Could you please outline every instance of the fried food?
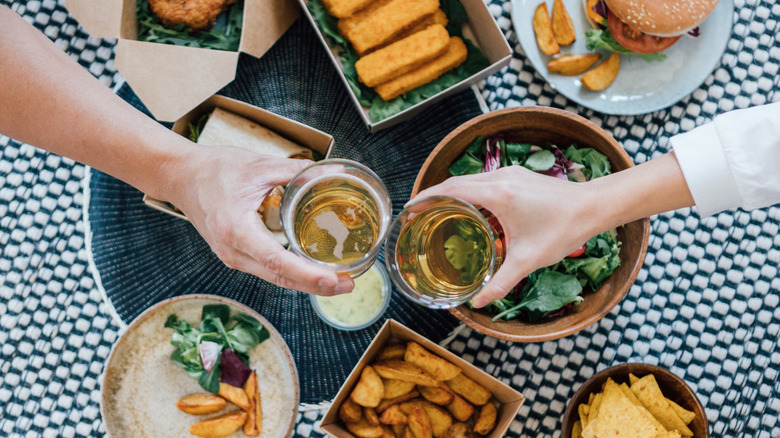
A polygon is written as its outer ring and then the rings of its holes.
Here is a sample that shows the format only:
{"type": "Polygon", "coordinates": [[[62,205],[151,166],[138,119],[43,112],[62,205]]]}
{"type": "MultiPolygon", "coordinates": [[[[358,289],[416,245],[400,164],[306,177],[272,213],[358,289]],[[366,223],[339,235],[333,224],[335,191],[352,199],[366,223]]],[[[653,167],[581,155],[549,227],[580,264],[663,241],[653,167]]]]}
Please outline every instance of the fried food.
{"type": "Polygon", "coordinates": [[[350,41],[358,54],[362,56],[374,50],[391,41],[406,30],[433,14],[439,7],[439,0],[393,0],[378,8],[345,32],[344,36],[350,41]]]}
{"type": "Polygon", "coordinates": [[[224,382],[220,382],[219,386],[219,390],[218,394],[222,397],[246,411],[250,409],[250,403],[246,393],[242,388],[235,387],[224,382]]]}
{"type": "Polygon", "coordinates": [[[379,425],[380,421],[376,411],[372,408],[364,407],[363,410],[364,417],[369,424],[375,426],[379,425]]]}
{"type": "Polygon", "coordinates": [[[362,407],[356,403],[350,398],[346,398],[342,403],[339,409],[338,414],[340,419],[346,423],[353,423],[359,421],[362,417],[362,407]]]}
{"type": "Polygon", "coordinates": [[[190,426],[189,432],[194,435],[203,438],[220,438],[228,436],[237,431],[244,423],[247,417],[247,413],[241,410],[236,410],[216,417],[201,421],[190,426]]]}
{"type": "Polygon", "coordinates": [[[396,404],[391,406],[381,414],[380,420],[383,424],[394,425],[398,425],[407,424],[408,420],[407,415],[401,411],[400,407],[396,404]]]}
{"type": "Polygon", "coordinates": [[[581,79],[582,85],[587,89],[596,91],[605,89],[614,81],[619,71],[620,65],[620,56],[616,53],[612,53],[608,59],[583,75],[581,79]]]}
{"type": "Polygon", "coordinates": [[[418,391],[413,391],[411,392],[392,399],[384,399],[376,409],[378,413],[382,413],[383,411],[396,404],[399,404],[417,397],[420,395],[418,391]]]}
{"type": "Polygon", "coordinates": [[[455,423],[446,431],[442,438],[470,438],[474,437],[471,426],[465,423],[455,423]]]}
{"type": "Polygon", "coordinates": [[[389,345],[382,350],[377,357],[375,361],[396,360],[402,360],[405,354],[406,350],[406,345],[398,343],[394,343],[389,345]]]}
{"type": "Polygon", "coordinates": [[[437,387],[420,387],[419,390],[422,396],[427,400],[437,405],[446,406],[453,402],[454,396],[453,394],[441,388],[437,387]]]}
{"type": "Polygon", "coordinates": [[[449,21],[445,13],[440,9],[438,9],[430,16],[411,28],[403,32],[397,39],[401,39],[408,36],[423,30],[427,28],[432,25],[439,24],[445,27],[448,25],[449,21]]]}
{"type": "Polygon", "coordinates": [[[491,393],[481,385],[468,377],[461,373],[451,380],[447,381],[447,385],[456,393],[475,405],[481,406],[487,403],[491,397],[491,393]]]}
{"type": "Polygon", "coordinates": [[[547,68],[550,73],[557,73],[565,75],[577,75],[585,72],[599,61],[602,55],[595,53],[589,54],[569,54],[554,58],[547,63],[547,68]]]}
{"type": "Polygon", "coordinates": [[[542,2],[535,10],[532,22],[532,26],[534,31],[539,49],[544,53],[551,56],[560,53],[560,46],[555,38],[549,14],[547,9],[546,2],[542,2]]]}
{"type": "Polygon", "coordinates": [[[377,407],[383,398],[384,392],[384,385],[382,380],[376,370],[370,366],[366,366],[361,373],[361,377],[351,395],[352,400],[359,405],[366,407],[377,407]]]}
{"type": "Polygon", "coordinates": [[[635,396],[666,429],[670,431],[677,431],[684,436],[693,436],[693,432],[689,429],[684,421],[675,411],[667,401],[658,385],[654,375],[648,374],[640,379],[629,387],[635,396]]]}
{"type": "Polygon", "coordinates": [[[203,415],[213,413],[223,409],[226,405],[225,399],[213,394],[205,394],[198,393],[187,395],[178,400],[176,404],[178,409],[188,414],[195,415],[203,415]]]}
{"type": "Polygon", "coordinates": [[[371,5],[372,0],[323,0],[323,3],[327,11],[333,16],[339,18],[350,16],[363,9],[371,5]]]}
{"type": "Polygon", "coordinates": [[[375,89],[382,99],[387,101],[436,79],[448,71],[457,67],[465,61],[467,56],[467,49],[462,40],[458,37],[451,37],[448,46],[447,51],[439,57],[415,70],[376,87],[375,89]]]}
{"type": "Polygon", "coordinates": [[[474,425],[474,432],[475,432],[481,435],[485,435],[491,431],[494,427],[496,422],[497,414],[496,406],[492,403],[488,402],[482,407],[474,425]]]}
{"type": "Polygon", "coordinates": [[[214,23],[218,15],[226,10],[235,0],[148,0],[151,11],[155,14],[166,27],[175,27],[182,24],[186,27],[195,30],[209,29],[214,23]]]}
{"type": "Polygon", "coordinates": [[[250,406],[249,410],[247,412],[248,416],[243,426],[243,431],[246,436],[256,436],[262,434],[262,426],[263,416],[260,392],[258,384],[257,374],[256,370],[252,370],[245,384],[245,390],[250,406]]]}
{"type": "Polygon", "coordinates": [[[415,406],[410,412],[408,416],[408,426],[410,430],[415,438],[431,438],[433,437],[431,421],[426,412],[421,406],[415,406]]]}
{"type": "Polygon", "coordinates": [[[374,367],[376,371],[381,377],[389,379],[395,379],[415,383],[424,386],[438,386],[438,381],[419,367],[408,362],[395,360],[396,361],[386,361],[375,363],[374,367]]]}
{"type": "Polygon", "coordinates": [[[413,390],[415,386],[415,382],[408,382],[400,380],[394,379],[383,379],[384,385],[384,399],[392,399],[409,393],[413,390]]]}
{"type": "Polygon", "coordinates": [[[429,352],[416,342],[409,342],[405,353],[404,360],[418,366],[432,375],[439,381],[451,380],[461,373],[461,369],[447,361],[429,352]]]}
{"type": "Polygon", "coordinates": [[[552,14],[552,26],[554,36],[559,45],[564,46],[572,44],[576,39],[575,29],[571,18],[561,0],[554,0],[552,14]]]}
{"type": "Polygon", "coordinates": [[[443,25],[436,24],[422,31],[400,40],[360,58],[355,64],[356,71],[361,82],[370,87],[378,85],[414,70],[445,52],[449,42],[449,35],[443,25]]]}
{"type": "Polygon", "coordinates": [[[381,438],[384,434],[384,430],[381,426],[377,425],[373,425],[369,424],[365,418],[363,418],[357,422],[351,423],[346,423],[346,427],[351,433],[359,438],[381,438]]]}

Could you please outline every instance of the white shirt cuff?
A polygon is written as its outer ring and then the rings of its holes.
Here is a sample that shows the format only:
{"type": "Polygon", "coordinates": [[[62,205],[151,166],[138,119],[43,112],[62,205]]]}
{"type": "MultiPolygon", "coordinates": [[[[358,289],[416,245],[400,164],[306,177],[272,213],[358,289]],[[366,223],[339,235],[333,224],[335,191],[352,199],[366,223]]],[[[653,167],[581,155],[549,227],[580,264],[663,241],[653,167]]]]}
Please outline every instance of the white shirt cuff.
{"type": "Polygon", "coordinates": [[[670,139],[677,159],[700,216],[706,217],[724,210],[735,208],[741,206],[741,198],[721,143],[716,127],[714,123],[708,123],[689,132],[677,135],[670,139]]]}

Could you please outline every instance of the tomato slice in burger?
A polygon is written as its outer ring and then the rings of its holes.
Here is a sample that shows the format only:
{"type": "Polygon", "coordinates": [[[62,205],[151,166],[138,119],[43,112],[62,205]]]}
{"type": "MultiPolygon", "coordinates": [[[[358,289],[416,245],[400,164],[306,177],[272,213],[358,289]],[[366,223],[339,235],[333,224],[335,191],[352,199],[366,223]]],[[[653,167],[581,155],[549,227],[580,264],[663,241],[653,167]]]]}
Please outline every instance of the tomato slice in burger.
{"type": "Polygon", "coordinates": [[[607,14],[608,26],[613,37],[619,44],[628,49],[640,53],[656,53],[664,50],[671,46],[679,40],[681,36],[671,37],[661,37],[648,35],[642,32],[634,30],[627,24],[623,22],[610,11],[607,14]]]}

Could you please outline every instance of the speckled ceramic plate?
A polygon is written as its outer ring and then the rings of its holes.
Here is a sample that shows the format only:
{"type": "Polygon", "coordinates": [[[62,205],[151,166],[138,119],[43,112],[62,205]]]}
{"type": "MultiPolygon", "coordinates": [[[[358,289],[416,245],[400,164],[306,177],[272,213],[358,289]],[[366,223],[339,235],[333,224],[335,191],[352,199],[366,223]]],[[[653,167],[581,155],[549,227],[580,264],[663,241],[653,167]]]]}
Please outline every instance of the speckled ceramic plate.
{"type": "MultiPolygon", "coordinates": [[[[247,306],[222,297],[207,295],[188,295],[163,301],[148,309],[134,320],[114,347],[106,365],[102,386],[101,412],[108,432],[113,438],[130,437],[194,437],[188,432],[189,426],[199,421],[237,408],[228,403],[228,408],[208,416],[192,416],[179,411],[175,405],[179,398],[190,393],[205,392],[183,369],[168,359],[174,348],[170,343],[173,330],[164,328],[164,323],[170,314],[175,314],[194,325],[199,324],[203,305],[223,303],[230,305],[231,313],[242,312],[257,318],[270,331],[271,337],[250,351],[250,366],[257,371],[264,413],[262,438],[290,437],[292,433],[299,400],[299,387],[297,370],[287,345],[273,326],[264,318],[247,306]]],[[[240,429],[232,436],[244,437],[240,429]]]]}
{"type": "MultiPolygon", "coordinates": [[[[674,104],[697,89],[707,78],[720,62],[731,35],[734,7],[733,0],[720,0],[714,11],[700,27],[701,36],[697,38],[685,36],[665,52],[667,60],[648,62],[636,57],[621,56],[621,66],[617,78],[609,87],[601,91],[591,91],[583,88],[578,76],[569,76],[548,73],[546,65],[551,58],[539,51],[532,25],[533,11],[542,0],[512,0],[512,19],[514,28],[525,55],[540,75],[555,89],[573,101],[587,107],[607,114],[624,115],[642,114],[662,109],[674,104]]],[[[561,47],[561,54],[579,54],[590,53],[585,46],[585,31],[591,27],[587,20],[581,0],[564,0],[564,4],[574,23],[577,39],[572,45],[561,47]]],[[[552,1],[547,1],[548,11],[552,8],[552,1]]]]}

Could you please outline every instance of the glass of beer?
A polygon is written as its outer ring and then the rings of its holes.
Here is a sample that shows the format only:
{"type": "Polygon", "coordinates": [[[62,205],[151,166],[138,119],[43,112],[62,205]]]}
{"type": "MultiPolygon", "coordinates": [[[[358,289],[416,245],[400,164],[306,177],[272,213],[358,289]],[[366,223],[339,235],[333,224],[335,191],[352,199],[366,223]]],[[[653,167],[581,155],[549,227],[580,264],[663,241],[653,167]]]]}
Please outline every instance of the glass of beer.
{"type": "Polygon", "coordinates": [[[385,247],[385,261],[392,280],[398,289],[408,298],[417,303],[430,308],[451,308],[466,302],[488,282],[504,258],[502,234],[496,220],[494,226],[480,211],[470,204],[457,198],[439,196],[420,199],[407,206],[391,224],[385,247]]]}
{"type": "Polygon", "coordinates": [[[374,263],[389,226],[391,215],[391,201],[387,189],[375,173],[367,167],[355,161],[343,159],[327,159],[315,163],[303,169],[288,184],[282,197],[280,208],[282,227],[293,252],[317,263],[328,267],[338,273],[356,277],[365,272],[374,263]]]}

